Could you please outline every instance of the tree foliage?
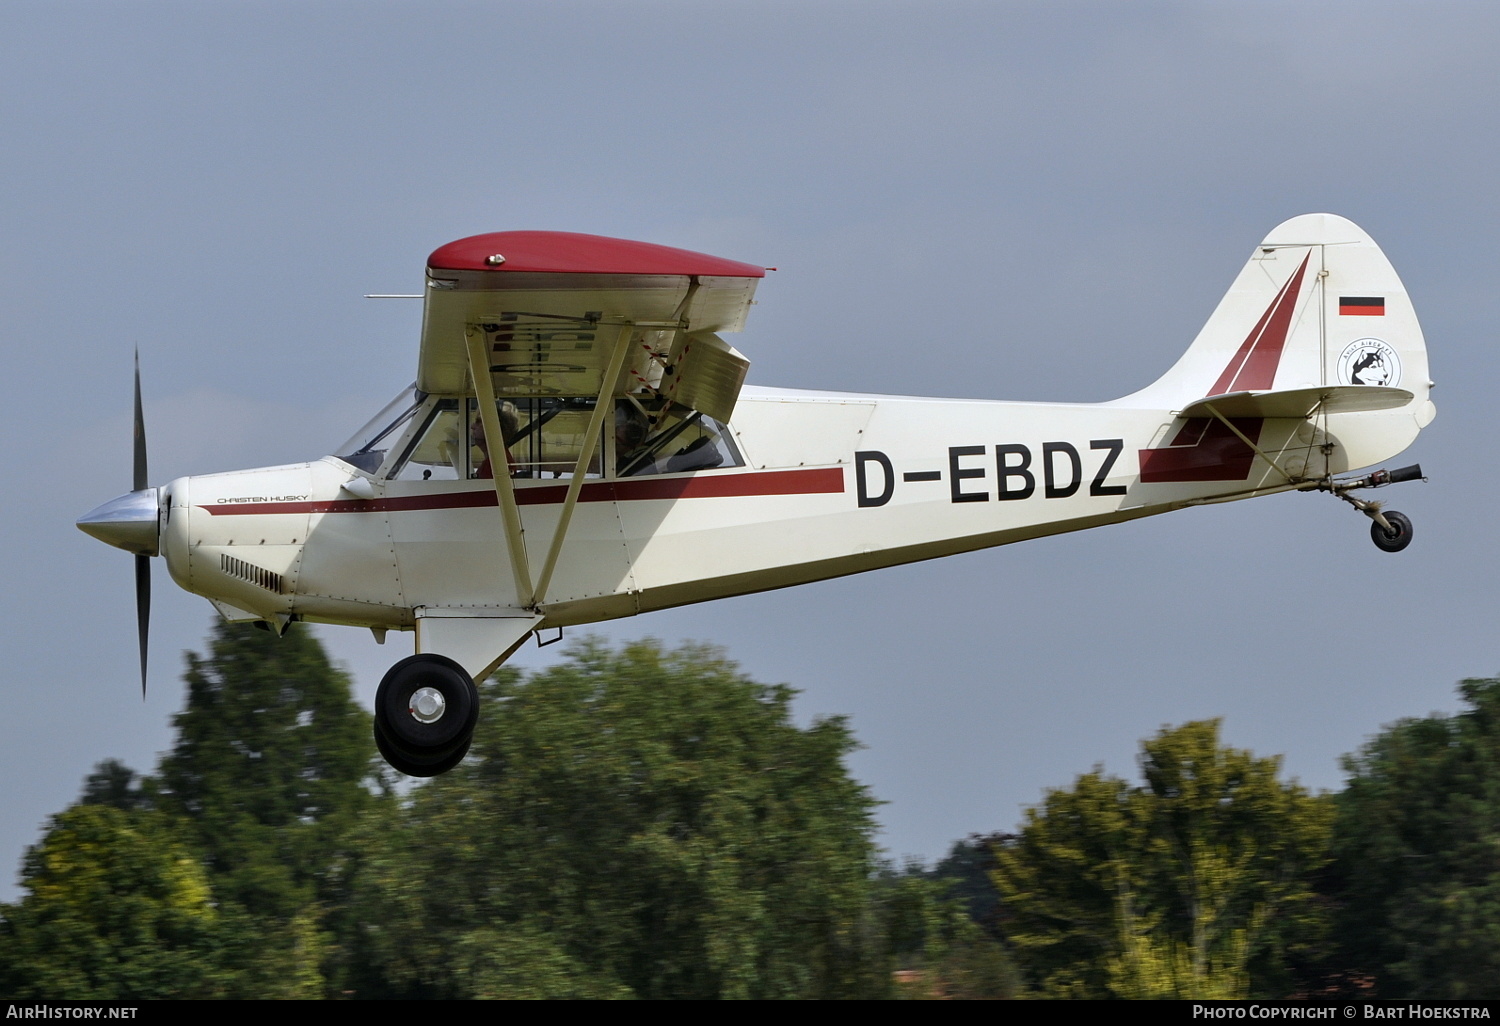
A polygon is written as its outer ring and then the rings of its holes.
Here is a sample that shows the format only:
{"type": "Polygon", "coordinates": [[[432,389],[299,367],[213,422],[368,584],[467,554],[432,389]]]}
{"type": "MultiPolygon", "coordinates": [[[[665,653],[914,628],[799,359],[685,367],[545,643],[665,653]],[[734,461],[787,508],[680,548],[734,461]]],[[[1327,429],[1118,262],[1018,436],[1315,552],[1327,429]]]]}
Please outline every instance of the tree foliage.
{"type": "Polygon", "coordinates": [[[909,999],[992,999],[1020,997],[1023,987],[1012,959],[997,938],[988,933],[970,911],[970,882],[951,874],[954,860],[963,858],[964,842],[959,842],[950,858],[928,871],[919,863],[909,864],[900,874],[887,870],[879,875],[875,904],[885,932],[885,944],[894,959],[896,996],[909,999]]]}
{"type": "Polygon", "coordinates": [[[615,652],[591,643],[575,648],[566,662],[527,679],[507,670],[485,685],[480,730],[465,766],[414,791],[397,829],[365,867],[365,893],[378,907],[365,913],[367,952],[386,984],[441,996],[523,996],[518,974],[499,972],[498,938],[546,938],[531,947],[552,992],[646,997],[827,997],[868,993],[886,986],[885,962],[872,948],[867,898],[874,855],[872,800],[842,765],[855,743],[842,720],[823,720],[801,729],[791,719],[792,690],[751,682],[713,650],[690,646],[670,652],[646,642],[615,652]]]}
{"type": "Polygon", "coordinates": [[[790,688],[756,685],[712,650],[635,645],[617,653],[586,643],[557,667],[528,679],[510,671],[483,685],[484,718],[470,758],[459,771],[399,793],[372,787],[370,725],[313,638],[295,629],[284,638],[242,627],[220,626],[206,656],[189,656],[187,704],[176,718],[177,742],[150,778],[108,760],[87,777],[80,803],[62,814],[27,859],[22,902],[0,909],[0,979],[9,994],[75,998],[392,996],[487,997],[866,996],[890,991],[885,908],[872,898],[873,800],[843,767],[854,740],[841,720],[794,724],[790,688]]]}
{"type": "Polygon", "coordinates": [[[1458,688],[1468,710],[1455,715],[1403,720],[1386,728],[1344,763],[1350,781],[1338,801],[1336,885],[1342,897],[1339,928],[1341,953],[1351,972],[1369,977],[1381,997],[1470,999],[1500,995],[1500,816],[1500,679],[1469,679],[1458,688]]]}
{"type": "Polygon", "coordinates": [[[67,998],[75,1000],[221,996],[227,983],[219,959],[226,932],[198,855],[163,814],[149,811],[127,811],[101,804],[77,805],[54,818],[45,837],[26,854],[20,881],[26,893],[19,905],[4,907],[0,931],[0,992],[11,998],[67,998]]]}
{"type": "Polygon", "coordinates": [[[1217,720],[1166,729],[1143,744],[1141,767],[1146,783],[1134,787],[1099,770],[1080,776],[1071,789],[1050,792],[1042,805],[1028,810],[1022,832],[996,851],[995,883],[1000,893],[1006,935],[1036,989],[1051,996],[1229,998],[1284,993],[1294,985],[1285,968],[1321,940],[1325,920],[1311,884],[1326,857],[1332,811],[1327,802],[1279,779],[1279,760],[1219,746],[1217,720]]]}
{"type": "Polygon", "coordinates": [[[103,761],[86,779],[79,803],[56,818],[50,832],[29,855],[21,881],[28,892],[19,905],[3,908],[10,992],[59,997],[315,997],[334,989],[345,968],[335,936],[347,928],[348,880],[358,854],[346,846],[354,824],[377,803],[366,784],[370,768],[369,719],[352,701],[348,679],[331,666],[315,639],[296,628],[283,638],[247,627],[221,624],[215,629],[208,656],[189,655],[187,704],[175,719],[178,740],[154,777],[143,778],[116,760],[103,761]]]}
{"type": "Polygon", "coordinates": [[[510,669],[481,685],[482,721],[469,758],[454,773],[398,791],[373,759],[369,720],[311,635],[219,626],[206,656],[191,656],[176,741],[153,776],[108,759],[87,776],[79,802],[54,818],[23,864],[21,901],[0,907],[0,992],[20,998],[283,997],[596,998],[1077,996],[1231,998],[1320,993],[1463,999],[1494,996],[1500,961],[1500,680],[1464,681],[1465,712],[1392,724],[1346,761],[1350,785],[1334,800],[1281,780],[1279,760],[1221,746],[1215,720],[1168,729],[1143,742],[1138,785],[1095,770],[1048,794],[1016,834],[973,835],[930,871],[916,863],[898,872],[876,859],[872,798],[844,767],[855,740],[841,719],[795,724],[791,688],[757,685],[711,648],[581,644],[552,669],[527,676],[510,669]]]}
{"type": "Polygon", "coordinates": [[[156,804],[191,821],[222,891],[252,910],[292,917],[310,901],[335,899],[340,892],[338,844],[368,802],[371,765],[370,717],[353,702],[348,677],[332,666],[317,639],[296,625],[283,637],[245,625],[216,624],[208,656],[188,653],[187,705],[174,719],[178,740],[162,761],[156,784],[156,804]]]}
{"type": "Polygon", "coordinates": [[[346,928],[350,876],[360,854],[348,845],[353,828],[372,805],[370,717],[353,702],[349,678],[331,665],[317,640],[297,624],[283,637],[245,625],[216,624],[207,655],[188,654],[186,705],[175,718],[176,744],[163,758],[157,777],[144,785],[154,805],[188,823],[213,880],[216,898],[227,918],[236,922],[236,942],[224,951],[225,966],[233,970],[234,996],[310,997],[338,989],[348,961],[334,939],[346,928]]]}
{"type": "Polygon", "coordinates": [[[94,770],[86,777],[79,804],[84,805],[103,805],[127,811],[151,808],[154,803],[143,787],[144,780],[132,769],[116,759],[108,759],[97,764],[94,770]]]}
{"type": "Polygon", "coordinates": [[[933,879],[949,882],[951,895],[962,903],[968,917],[988,935],[998,939],[1003,937],[999,916],[1001,902],[992,877],[996,867],[996,852],[1013,841],[1014,835],[1002,832],[987,834],[973,834],[953,844],[945,857],[933,866],[928,875],[933,879]]]}

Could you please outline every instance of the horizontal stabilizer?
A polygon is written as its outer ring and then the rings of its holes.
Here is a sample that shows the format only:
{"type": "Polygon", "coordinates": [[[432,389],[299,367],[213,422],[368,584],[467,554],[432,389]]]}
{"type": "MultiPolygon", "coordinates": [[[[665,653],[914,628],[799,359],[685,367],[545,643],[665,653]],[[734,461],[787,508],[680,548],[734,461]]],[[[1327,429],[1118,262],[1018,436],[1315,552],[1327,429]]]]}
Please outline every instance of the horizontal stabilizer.
{"type": "Polygon", "coordinates": [[[1216,412],[1225,418],[1306,418],[1316,412],[1331,413],[1367,412],[1400,408],[1415,399],[1412,392],[1401,388],[1370,385],[1333,385],[1269,391],[1240,391],[1202,398],[1187,405],[1177,415],[1183,418],[1211,417],[1216,412]]]}

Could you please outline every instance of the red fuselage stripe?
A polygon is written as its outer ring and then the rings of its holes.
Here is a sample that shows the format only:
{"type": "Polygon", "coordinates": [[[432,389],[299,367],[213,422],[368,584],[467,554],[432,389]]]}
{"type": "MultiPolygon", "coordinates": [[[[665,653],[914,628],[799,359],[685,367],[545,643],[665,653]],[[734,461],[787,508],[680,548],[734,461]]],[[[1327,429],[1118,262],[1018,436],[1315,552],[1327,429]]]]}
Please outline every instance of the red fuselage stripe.
{"type": "MultiPolygon", "coordinates": [[[[771,495],[842,493],[845,489],[842,467],[767,472],[712,475],[677,478],[648,477],[586,483],[581,490],[579,502],[654,500],[771,495]]],[[[383,512],[490,507],[497,505],[496,493],[491,486],[475,490],[366,500],[348,499],[313,501],[214,504],[201,507],[213,515],[270,515],[283,514],[383,512]]],[[[517,505],[562,503],[567,491],[567,485],[528,487],[516,487],[517,505]]]]}

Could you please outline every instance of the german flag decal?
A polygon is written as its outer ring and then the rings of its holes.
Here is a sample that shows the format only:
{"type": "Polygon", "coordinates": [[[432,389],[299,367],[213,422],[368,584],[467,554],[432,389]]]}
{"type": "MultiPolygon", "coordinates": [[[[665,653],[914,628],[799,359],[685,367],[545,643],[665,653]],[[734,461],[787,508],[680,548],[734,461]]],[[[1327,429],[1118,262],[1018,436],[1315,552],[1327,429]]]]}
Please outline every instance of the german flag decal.
{"type": "Polygon", "coordinates": [[[1339,302],[1339,314],[1347,316],[1383,316],[1385,311],[1385,299],[1381,297],[1340,297],[1339,302]]]}

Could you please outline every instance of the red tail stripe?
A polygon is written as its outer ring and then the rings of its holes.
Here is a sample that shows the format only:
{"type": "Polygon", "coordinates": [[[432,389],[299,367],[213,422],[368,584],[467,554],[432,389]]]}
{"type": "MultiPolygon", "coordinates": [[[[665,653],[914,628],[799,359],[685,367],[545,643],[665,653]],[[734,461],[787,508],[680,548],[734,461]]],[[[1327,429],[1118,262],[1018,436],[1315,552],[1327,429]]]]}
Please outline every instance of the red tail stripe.
{"type": "Polygon", "coordinates": [[[1224,370],[1208,395],[1218,395],[1234,391],[1263,390],[1272,388],[1305,272],[1311,255],[1310,250],[1299,268],[1283,287],[1224,370]]]}

